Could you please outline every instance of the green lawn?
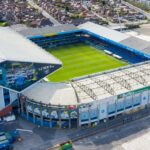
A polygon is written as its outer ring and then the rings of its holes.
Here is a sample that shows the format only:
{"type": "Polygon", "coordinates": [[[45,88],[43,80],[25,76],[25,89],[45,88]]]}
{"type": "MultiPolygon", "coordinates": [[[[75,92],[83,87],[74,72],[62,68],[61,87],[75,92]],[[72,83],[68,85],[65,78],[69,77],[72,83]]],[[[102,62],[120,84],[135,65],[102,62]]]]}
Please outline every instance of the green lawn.
{"type": "Polygon", "coordinates": [[[63,67],[59,70],[49,76],[48,77],[49,80],[53,82],[68,81],[73,78],[94,73],[103,71],[107,70],[124,66],[128,65],[127,63],[116,59],[111,56],[107,55],[101,50],[99,50],[89,45],[82,43],[77,43],[79,44],[74,44],[63,46],[61,46],[54,48],[47,49],[49,52],[61,60],[63,64],[63,67]]]}

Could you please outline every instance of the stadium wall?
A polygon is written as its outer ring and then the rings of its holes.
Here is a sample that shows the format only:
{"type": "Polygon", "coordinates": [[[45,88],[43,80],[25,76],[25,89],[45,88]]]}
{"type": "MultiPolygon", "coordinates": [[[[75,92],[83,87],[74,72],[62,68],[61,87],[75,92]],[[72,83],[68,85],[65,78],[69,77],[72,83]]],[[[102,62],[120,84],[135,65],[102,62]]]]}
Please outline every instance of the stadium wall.
{"type": "Polygon", "coordinates": [[[43,126],[47,125],[52,128],[52,127],[56,127],[60,128],[67,127],[69,128],[74,127],[80,127],[84,125],[92,126],[90,124],[94,123],[98,124],[99,122],[103,122],[111,117],[114,117],[118,115],[122,115],[127,114],[132,112],[138,108],[138,109],[147,107],[150,102],[150,86],[149,86],[147,87],[146,87],[118,95],[114,96],[104,99],[99,100],[89,103],[79,104],[70,106],[60,106],[48,105],[41,103],[37,103],[36,101],[28,99],[28,98],[23,96],[20,98],[21,104],[21,108],[22,116],[26,118],[28,120],[34,123],[38,122],[41,126],[43,126]]]}
{"type": "MultiPolygon", "coordinates": [[[[132,113],[134,110],[146,108],[150,103],[150,86],[146,87],[118,95],[113,96],[106,99],[104,99],[96,101],[89,103],[79,104],[71,106],[58,106],[48,105],[41,103],[37,103],[36,100],[32,100],[27,97],[26,98],[23,94],[20,98],[21,106],[21,112],[23,117],[28,120],[36,124],[43,126],[50,127],[50,128],[55,127],[62,128],[66,127],[70,128],[73,127],[80,127],[85,125],[90,126],[94,123],[95,124],[106,121],[110,118],[115,117],[119,115],[123,115],[132,113]]],[[[115,45],[124,49],[132,52],[145,58],[149,60],[150,56],[126,46],[100,36],[85,30],[75,30],[77,31],[72,31],[59,33],[55,34],[49,34],[33,37],[29,37],[28,39],[42,38],[48,36],[46,37],[57,35],[67,34],[80,32],[96,37],[102,41],[103,41],[110,44],[115,45]]]]}
{"type": "Polygon", "coordinates": [[[61,67],[61,65],[60,64],[56,64],[38,63],[27,62],[9,61],[2,61],[4,62],[0,63],[0,117],[10,114],[9,112],[12,112],[12,109],[9,109],[17,106],[7,107],[9,106],[15,102],[17,100],[19,100],[18,96],[20,92],[24,91],[23,90],[32,86],[43,79],[46,76],[50,74],[61,67]]]}
{"type": "Polygon", "coordinates": [[[14,102],[19,100],[18,92],[15,92],[5,88],[1,87],[0,90],[0,117],[4,117],[12,113],[13,113],[13,107],[16,107],[16,105],[13,105],[14,102]]]}

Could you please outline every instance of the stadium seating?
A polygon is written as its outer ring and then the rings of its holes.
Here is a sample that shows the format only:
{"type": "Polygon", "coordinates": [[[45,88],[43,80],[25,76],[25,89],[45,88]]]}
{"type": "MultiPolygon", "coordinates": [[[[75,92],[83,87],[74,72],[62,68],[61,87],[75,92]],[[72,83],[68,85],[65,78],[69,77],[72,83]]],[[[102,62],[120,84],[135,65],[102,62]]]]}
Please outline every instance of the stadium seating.
{"type": "Polygon", "coordinates": [[[125,49],[123,49],[114,45],[108,44],[105,43],[105,44],[101,42],[96,39],[94,39],[93,37],[91,38],[86,39],[86,43],[87,43],[99,49],[103,50],[105,49],[113,53],[114,54],[118,55],[122,57],[124,61],[128,62],[132,64],[142,62],[147,60],[148,59],[144,58],[143,57],[132,52],[125,49]]]}
{"type": "Polygon", "coordinates": [[[63,34],[51,36],[45,36],[41,38],[37,38],[31,39],[33,42],[37,44],[43,48],[50,48],[64,45],[69,44],[81,42],[84,42],[101,50],[107,50],[123,58],[123,60],[127,62],[132,64],[142,62],[147,60],[148,59],[144,57],[128,50],[126,49],[124,49],[118,46],[114,45],[111,44],[101,40],[96,37],[90,36],[84,36],[84,34],[82,33],[71,33],[69,34],[63,34]]]}

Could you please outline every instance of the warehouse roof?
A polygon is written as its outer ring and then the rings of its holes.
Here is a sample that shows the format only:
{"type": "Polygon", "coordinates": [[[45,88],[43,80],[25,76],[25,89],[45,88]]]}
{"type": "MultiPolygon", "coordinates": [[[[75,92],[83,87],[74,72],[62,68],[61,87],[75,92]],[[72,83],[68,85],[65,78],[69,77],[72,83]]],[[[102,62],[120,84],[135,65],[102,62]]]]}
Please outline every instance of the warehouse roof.
{"type": "Polygon", "coordinates": [[[31,28],[19,31],[19,33],[26,37],[38,36],[46,34],[61,33],[59,32],[71,31],[79,29],[77,28],[73,25],[69,24],[64,24],[66,25],[62,25],[51,27],[52,26],[47,26],[40,28],[31,28]]]}
{"type": "Polygon", "coordinates": [[[24,91],[22,94],[26,96],[30,99],[32,99],[36,101],[37,102],[41,102],[46,104],[59,105],[76,105],[77,103],[77,99],[75,93],[73,89],[69,83],[59,83],[41,82],[42,83],[37,83],[36,86],[34,86],[24,91]]]}
{"type": "Polygon", "coordinates": [[[3,61],[7,60],[12,61],[30,62],[43,63],[60,64],[61,64],[60,60],[59,60],[52,55],[47,52],[30,41],[17,33],[8,28],[4,27],[0,27],[0,60],[3,61]]]}
{"type": "Polygon", "coordinates": [[[82,29],[87,30],[101,36],[116,42],[119,42],[128,38],[129,36],[130,38],[130,36],[123,33],[119,32],[115,30],[110,29],[106,27],[96,24],[95,24],[91,22],[86,22],[88,23],[85,23],[81,25],[78,26],[79,29],[82,29]]]}
{"type": "Polygon", "coordinates": [[[138,64],[121,68],[113,70],[86,76],[72,80],[73,81],[72,83],[78,95],[78,97],[81,103],[85,103],[90,102],[96,100],[103,100],[103,99],[118,95],[131,91],[145,87],[150,86],[150,62],[146,62],[144,63],[138,64]]]}

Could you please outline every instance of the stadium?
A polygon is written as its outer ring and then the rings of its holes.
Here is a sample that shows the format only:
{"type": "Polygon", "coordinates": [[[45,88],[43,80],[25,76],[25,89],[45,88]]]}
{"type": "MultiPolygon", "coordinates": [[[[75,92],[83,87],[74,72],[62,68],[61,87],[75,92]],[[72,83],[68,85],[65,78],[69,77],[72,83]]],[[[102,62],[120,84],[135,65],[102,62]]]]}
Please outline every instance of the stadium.
{"type": "Polygon", "coordinates": [[[107,119],[128,114],[133,110],[146,108],[150,102],[150,95],[149,91],[150,87],[150,55],[142,51],[140,46],[140,51],[139,51],[127,44],[127,41],[130,41],[134,39],[123,33],[116,31],[89,22],[77,27],[70,25],[64,25],[53,28],[30,29],[19,31],[19,34],[14,33],[8,29],[2,30],[1,28],[0,32],[5,36],[1,36],[2,49],[0,51],[2,55],[1,62],[1,100],[0,116],[4,116],[17,107],[20,110],[21,116],[35,124],[46,127],[70,128],[96,125],[106,121],[107,119]],[[19,42],[14,42],[13,38],[17,38],[19,42]],[[10,43],[10,47],[6,42],[6,41],[10,43]]]}

